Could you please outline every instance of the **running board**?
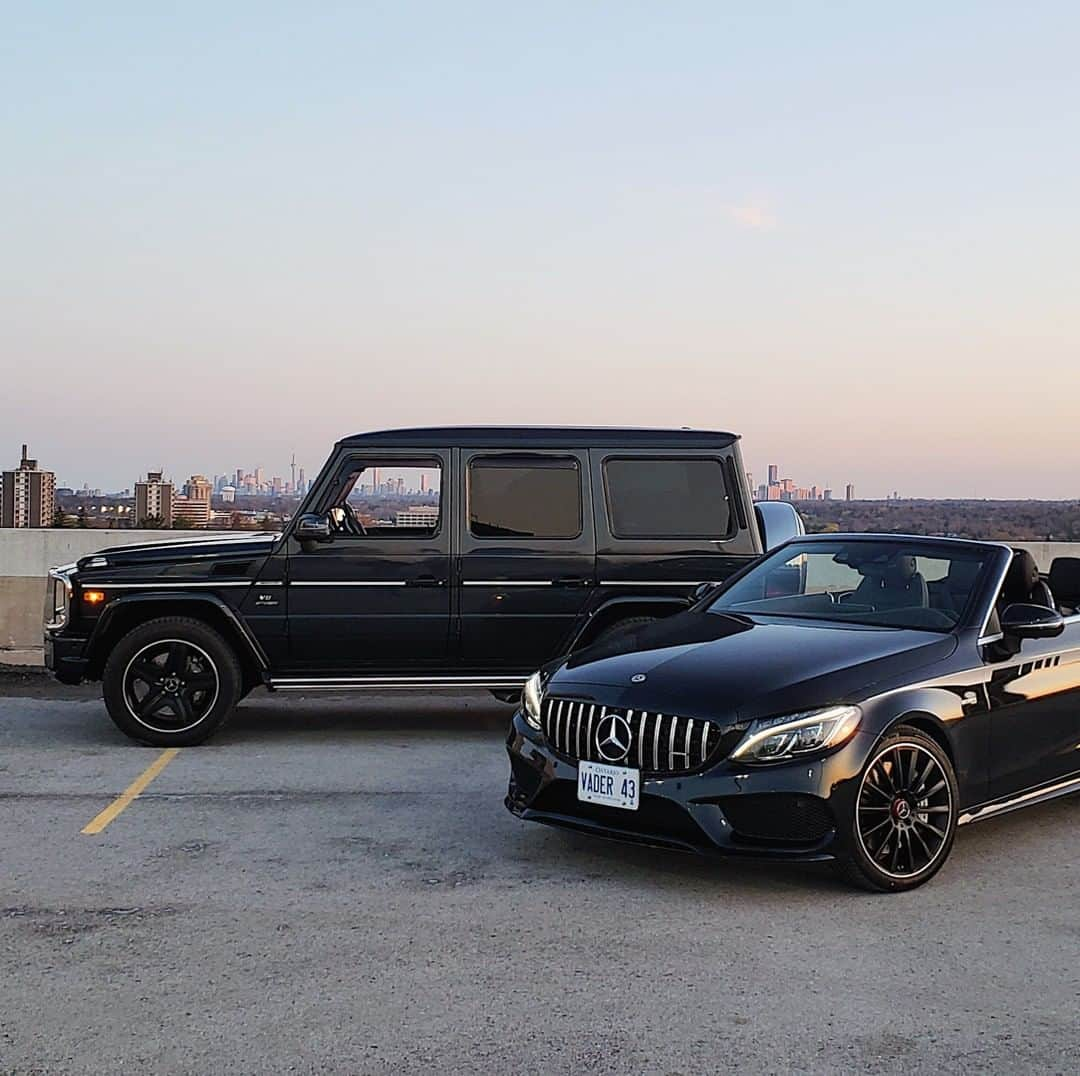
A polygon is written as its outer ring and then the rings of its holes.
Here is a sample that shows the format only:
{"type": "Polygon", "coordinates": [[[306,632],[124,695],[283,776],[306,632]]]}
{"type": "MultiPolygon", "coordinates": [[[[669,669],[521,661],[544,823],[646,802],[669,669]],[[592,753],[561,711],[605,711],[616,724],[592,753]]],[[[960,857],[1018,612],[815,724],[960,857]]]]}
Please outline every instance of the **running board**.
{"type": "Polygon", "coordinates": [[[361,676],[347,677],[271,678],[268,687],[275,691],[338,691],[382,689],[391,690],[443,689],[521,690],[527,678],[522,676],[487,677],[479,676],[361,676]]]}
{"type": "Polygon", "coordinates": [[[1080,792],[1080,775],[1050,786],[1039,788],[1009,799],[991,803],[962,814],[958,820],[958,825],[968,824],[999,816],[1014,810],[1055,799],[1076,792],[1080,792]]]}

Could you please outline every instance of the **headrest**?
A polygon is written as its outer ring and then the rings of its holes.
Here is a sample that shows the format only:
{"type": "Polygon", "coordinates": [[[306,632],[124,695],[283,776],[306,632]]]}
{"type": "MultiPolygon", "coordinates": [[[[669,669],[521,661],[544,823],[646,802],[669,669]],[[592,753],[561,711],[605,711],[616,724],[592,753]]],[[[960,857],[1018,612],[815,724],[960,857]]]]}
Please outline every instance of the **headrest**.
{"type": "Polygon", "coordinates": [[[1074,597],[1080,594],[1080,558],[1072,557],[1058,557],[1052,561],[1049,574],[1049,583],[1053,592],[1060,596],[1074,597]]]}
{"type": "Polygon", "coordinates": [[[982,567],[982,561],[964,559],[951,560],[947,578],[951,589],[970,589],[982,567]]]}
{"type": "Polygon", "coordinates": [[[905,554],[899,554],[890,561],[887,569],[886,576],[890,583],[897,585],[906,586],[917,573],[917,561],[913,555],[905,554]]]}
{"type": "Polygon", "coordinates": [[[1016,549],[1005,579],[1004,588],[1007,595],[1026,598],[1039,580],[1038,566],[1033,556],[1027,550],[1016,549]]]}

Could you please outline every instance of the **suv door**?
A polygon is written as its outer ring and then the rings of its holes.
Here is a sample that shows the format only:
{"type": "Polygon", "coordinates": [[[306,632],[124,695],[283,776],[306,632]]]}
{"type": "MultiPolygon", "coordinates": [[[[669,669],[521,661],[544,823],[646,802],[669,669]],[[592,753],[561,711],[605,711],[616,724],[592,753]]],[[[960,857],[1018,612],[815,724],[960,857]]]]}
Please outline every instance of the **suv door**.
{"type": "Polygon", "coordinates": [[[462,449],[457,491],[462,506],[459,525],[459,591],[461,661],[466,669],[531,671],[555,655],[569,638],[595,585],[595,549],[587,449],[561,449],[541,451],[462,449]]]}
{"type": "Polygon", "coordinates": [[[293,537],[288,540],[288,566],[290,665],[333,673],[395,671],[447,665],[450,645],[450,451],[423,449],[369,452],[344,455],[315,511],[342,514],[331,542],[303,548],[293,537]],[[402,474],[416,474],[414,490],[407,487],[402,474]]]}

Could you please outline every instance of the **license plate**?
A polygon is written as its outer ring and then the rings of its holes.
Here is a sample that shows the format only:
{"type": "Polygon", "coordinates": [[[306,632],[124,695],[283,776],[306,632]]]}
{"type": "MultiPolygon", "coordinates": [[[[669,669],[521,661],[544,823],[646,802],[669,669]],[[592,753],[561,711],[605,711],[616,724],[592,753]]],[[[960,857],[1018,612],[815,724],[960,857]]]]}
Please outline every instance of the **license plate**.
{"type": "Polygon", "coordinates": [[[583,761],[579,765],[577,796],[580,801],[636,811],[639,807],[640,771],[636,769],[583,761]]]}

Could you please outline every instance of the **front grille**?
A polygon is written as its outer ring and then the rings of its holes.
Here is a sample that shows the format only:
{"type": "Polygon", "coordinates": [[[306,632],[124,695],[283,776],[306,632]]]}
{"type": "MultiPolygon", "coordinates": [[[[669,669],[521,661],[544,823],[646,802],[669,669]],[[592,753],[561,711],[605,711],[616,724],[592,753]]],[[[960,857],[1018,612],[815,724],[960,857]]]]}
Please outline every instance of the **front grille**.
{"type": "Polygon", "coordinates": [[[67,567],[49,571],[44,613],[44,625],[47,630],[59,630],[66,626],[69,618],[69,607],[72,589],[67,567]]]}
{"type": "Polygon", "coordinates": [[[726,797],[716,800],[738,837],[751,841],[784,842],[806,844],[820,842],[836,825],[827,803],[817,796],[800,794],[763,793],[726,797]]]}
{"type": "Polygon", "coordinates": [[[710,721],[653,712],[606,706],[572,699],[549,698],[544,701],[542,713],[543,730],[549,745],[561,754],[575,760],[624,763],[654,774],[676,774],[696,770],[714,755],[724,757],[742,736],[745,728],[724,729],[710,721]],[[626,758],[615,760],[601,756],[596,740],[600,724],[611,715],[618,715],[626,721],[630,731],[630,745],[626,758]]]}

